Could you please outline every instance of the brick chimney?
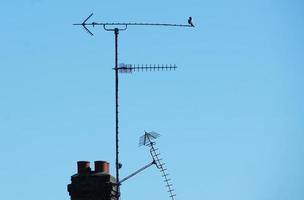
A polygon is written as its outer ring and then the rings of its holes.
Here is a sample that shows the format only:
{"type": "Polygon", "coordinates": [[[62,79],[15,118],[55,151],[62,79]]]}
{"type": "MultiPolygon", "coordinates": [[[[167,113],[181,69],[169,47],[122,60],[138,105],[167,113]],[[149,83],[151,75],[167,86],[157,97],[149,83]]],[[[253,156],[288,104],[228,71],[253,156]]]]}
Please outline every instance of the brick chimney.
{"type": "Polygon", "coordinates": [[[90,162],[86,161],[77,161],[77,174],[74,174],[71,178],[71,184],[68,184],[68,187],[67,187],[71,200],[116,200],[115,196],[116,192],[116,181],[114,177],[109,174],[109,163],[105,161],[94,161],[95,167],[94,172],[90,167],[90,162]]]}

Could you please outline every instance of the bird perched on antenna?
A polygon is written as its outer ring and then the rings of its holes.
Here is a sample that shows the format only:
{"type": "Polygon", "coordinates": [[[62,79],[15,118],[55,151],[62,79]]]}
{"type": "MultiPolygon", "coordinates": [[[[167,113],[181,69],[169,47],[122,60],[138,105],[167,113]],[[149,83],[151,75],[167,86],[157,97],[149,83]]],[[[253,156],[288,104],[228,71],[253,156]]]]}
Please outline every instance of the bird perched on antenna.
{"type": "Polygon", "coordinates": [[[188,19],[188,24],[193,27],[194,27],[193,22],[192,24],[192,19],[191,15],[188,19]]]}

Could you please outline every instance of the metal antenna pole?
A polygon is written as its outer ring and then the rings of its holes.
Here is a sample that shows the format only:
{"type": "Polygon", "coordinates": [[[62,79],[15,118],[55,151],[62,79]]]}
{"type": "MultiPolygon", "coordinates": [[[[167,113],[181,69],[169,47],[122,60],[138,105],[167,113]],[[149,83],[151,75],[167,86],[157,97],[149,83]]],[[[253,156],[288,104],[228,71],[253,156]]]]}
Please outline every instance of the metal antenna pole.
{"type": "MultiPolygon", "coordinates": [[[[114,29],[115,39],[115,99],[116,117],[115,115],[116,123],[116,129],[115,127],[116,132],[115,137],[116,145],[116,163],[115,161],[116,169],[116,181],[119,182],[119,170],[120,166],[119,161],[119,115],[118,117],[119,113],[118,97],[119,93],[118,87],[119,85],[118,68],[118,39],[119,29],[117,28],[114,29]]],[[[117,199],[119,198],[120,189],[120,185],[118,183],[117,188],[117,194],[118,198],[117,199]]]]}

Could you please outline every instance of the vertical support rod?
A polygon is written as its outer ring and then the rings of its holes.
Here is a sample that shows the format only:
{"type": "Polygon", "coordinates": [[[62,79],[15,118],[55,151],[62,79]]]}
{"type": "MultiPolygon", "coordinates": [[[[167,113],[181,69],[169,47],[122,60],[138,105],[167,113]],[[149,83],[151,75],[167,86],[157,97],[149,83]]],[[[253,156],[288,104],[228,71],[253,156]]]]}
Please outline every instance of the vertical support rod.
{"type": "MultiPolygon", "coordinates": [[[[120,168],[119,159],[119,122],[118,118],[119,120],[118,99],[118,94],[119,96],[118,89],[118,49],[118,39],[119,29],[117,28],[114,29],[115,39],[115,95],[116,113],[116,135],[115,133],[116,139],[115,137],[116,143],[116,178],[117,184],[119,181],[119,169],[120,168]]],[[[119,200],[120,194],[120,186],[118,183],[117,187],[116,200],[119,200]]]]}

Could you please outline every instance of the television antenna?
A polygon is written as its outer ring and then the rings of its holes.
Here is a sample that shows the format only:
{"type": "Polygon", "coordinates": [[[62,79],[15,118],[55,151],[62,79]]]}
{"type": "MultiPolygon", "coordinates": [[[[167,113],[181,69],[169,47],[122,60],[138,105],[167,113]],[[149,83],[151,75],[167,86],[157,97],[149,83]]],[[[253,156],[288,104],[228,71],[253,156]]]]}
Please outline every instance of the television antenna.
{"type": "MultiPolygon", "coordinates": [[[[102,23],[97,22],[93,22],[89,23],[88,20],[93,16],[93,12],[81,23],[77,23],[72,25],[82,26],[86,32],[92,36],[94,35],[88,27],[102,26],[105,31],[109,31],[114,33],[115,41],[115,65],[113,69],[115,73],[115,143],[116,157],[115,161],[116,169],[116,179],[117,183],[121,182],[120,181],[119,176],[119,171],[121,167],[121,163],[119,161],[119,108],[118,110],[119,104],[118,100],[119,94],[119,73],[131,73],[137,71],[165,71],[169,70],[169,71],[177,69],[176,65],[145,65],[132,65],[124,64],[118,65],[118,38],[119,32],[127,30],[129,26],[153,26],[172,27],[176,27],[193,28],[194,26],[192,22],[192,17],[188,17],[188,24],[182,24],[160,23],[136,23],[132,22],[122,23],[120,22],[116,23],[100,22],[102,23]]],[[[120,194],[120,185],[121,184],[117,184],[116,200],[119,200],[120,194]]]]}

